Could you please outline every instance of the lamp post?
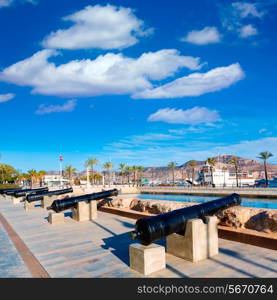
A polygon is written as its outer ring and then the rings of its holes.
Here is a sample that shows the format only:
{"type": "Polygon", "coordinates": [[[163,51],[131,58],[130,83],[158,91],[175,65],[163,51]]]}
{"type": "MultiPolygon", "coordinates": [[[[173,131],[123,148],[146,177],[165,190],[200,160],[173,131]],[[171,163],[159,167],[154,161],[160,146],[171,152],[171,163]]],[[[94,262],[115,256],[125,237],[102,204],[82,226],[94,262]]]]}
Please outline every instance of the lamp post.
{"type": "Polygon", "coordinates": [[[89,178],[89,167],[86,168],[87,182],[87,188],[89,188],[91,186],[89,178]]]}

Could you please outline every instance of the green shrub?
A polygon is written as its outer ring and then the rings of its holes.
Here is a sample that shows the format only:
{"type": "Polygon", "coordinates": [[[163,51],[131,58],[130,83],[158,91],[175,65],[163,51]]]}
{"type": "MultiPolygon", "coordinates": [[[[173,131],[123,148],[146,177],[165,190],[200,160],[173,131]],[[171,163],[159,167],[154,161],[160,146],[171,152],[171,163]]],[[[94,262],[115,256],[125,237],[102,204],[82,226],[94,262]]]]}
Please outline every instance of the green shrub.
{"type": "Polygon", "coordinates": [[[15,188],[19,188],[19,186],[15,184],[0,184],[0,189],[7,189],[12,188],[10,189],[15,188]]]}

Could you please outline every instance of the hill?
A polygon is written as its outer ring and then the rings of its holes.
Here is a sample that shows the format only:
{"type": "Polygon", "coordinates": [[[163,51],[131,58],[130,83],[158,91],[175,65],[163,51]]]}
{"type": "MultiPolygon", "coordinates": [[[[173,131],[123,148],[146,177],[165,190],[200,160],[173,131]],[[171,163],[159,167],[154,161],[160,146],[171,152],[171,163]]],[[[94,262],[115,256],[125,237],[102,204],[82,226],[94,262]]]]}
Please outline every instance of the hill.
{"type": "MultiPolygon", "coordinates": [[[[263,162],[257,161],[252,159],[244,158],[228,154],[213,157],[216,161],[215,169],[216,168],[222,169],[225,168],[231,172],[234,172],[234,167],[229,163],[233,158],[237,158],[239,166],[240,172],[252,172],[254,177],[257,179],[264,178],[264,166],[263,162]]],[[[144,177],[149,179],[170,180],[172,179],[172,170],[165,166],[161,167],[149,167],[145,168],[144,177]]],[[[185,179],[190,177],[193,171],[189,164],[190,161],[188,161],[176,167],[175,176],[176,180],[181,179],[185,179]]],[[[270,178],[277,177],[277,164],[267,164],[268,173],[270,178]]],[[[194,168],[194,172],[195,174],[199,171],[201,167],[205,165],[205,161],[199,161],[195,160],[196,165],[194,168]]]]}

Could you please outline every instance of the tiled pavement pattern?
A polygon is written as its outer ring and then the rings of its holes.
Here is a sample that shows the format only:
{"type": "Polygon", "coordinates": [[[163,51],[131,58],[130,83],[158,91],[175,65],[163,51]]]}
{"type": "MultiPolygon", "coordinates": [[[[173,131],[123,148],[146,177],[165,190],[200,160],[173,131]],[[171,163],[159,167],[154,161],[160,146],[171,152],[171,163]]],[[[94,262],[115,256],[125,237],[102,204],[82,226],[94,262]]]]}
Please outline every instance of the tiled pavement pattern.
{"type": "MultiPolygon", "coordinates": [[[[98,219],[92,222],[88,221],[79,223],[71,219],[68,212],[65,224],[59,225],[49,225],[47,221],[48,211],[38,208],[28,212],[24,211],[23,204],[13,205],[8,201],[0,198],[0,211],[48,273],[53,277],[130,277],[143,277],[128,267],[128,245],[133,242],[129,239],[129,233],[134,227],[134,220],[105,213],[98,211],[98,219]]],[[[191,263],[171,255],[166,256],[167,265],[166,269],[152,274],[148,277],[277,277],[277,251],[220,239],[220,254],[214,257],[199,263],[191,263]]],[[[18,254],[1,227],[0,228],[0,277],[26,277],[30,276],[18,254]]]]}
{"type": "Polygon", "coordinates": [[[1,224],[0,225],[0,276],[1,278],[22,277],[32,277],[19,254],[18,254],[16,249],[13,244],[10,240],[7,234],[1,224]]]}

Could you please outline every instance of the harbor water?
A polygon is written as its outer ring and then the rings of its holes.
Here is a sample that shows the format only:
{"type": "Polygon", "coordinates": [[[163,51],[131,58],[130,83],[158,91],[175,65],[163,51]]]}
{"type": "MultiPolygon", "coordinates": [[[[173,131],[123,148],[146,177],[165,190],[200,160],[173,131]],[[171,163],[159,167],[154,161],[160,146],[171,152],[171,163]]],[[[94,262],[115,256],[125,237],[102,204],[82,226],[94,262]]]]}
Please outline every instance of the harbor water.
{"type": "MultiPolygon", "coordinates": [[[[157,194],[141,194],[136,198],[145,199],[163,200],[170,201],[192,202],[196,202],[201,203],[213,200],[220,198],[220,197],[216,196],[212,196],[184,195],[179,195],[157,194]]],[[[277,199],[255,198],[242,198],[242,202],[241,206],[248,207],[262,208],[271,209],[277,209],[277,199]]]]}

